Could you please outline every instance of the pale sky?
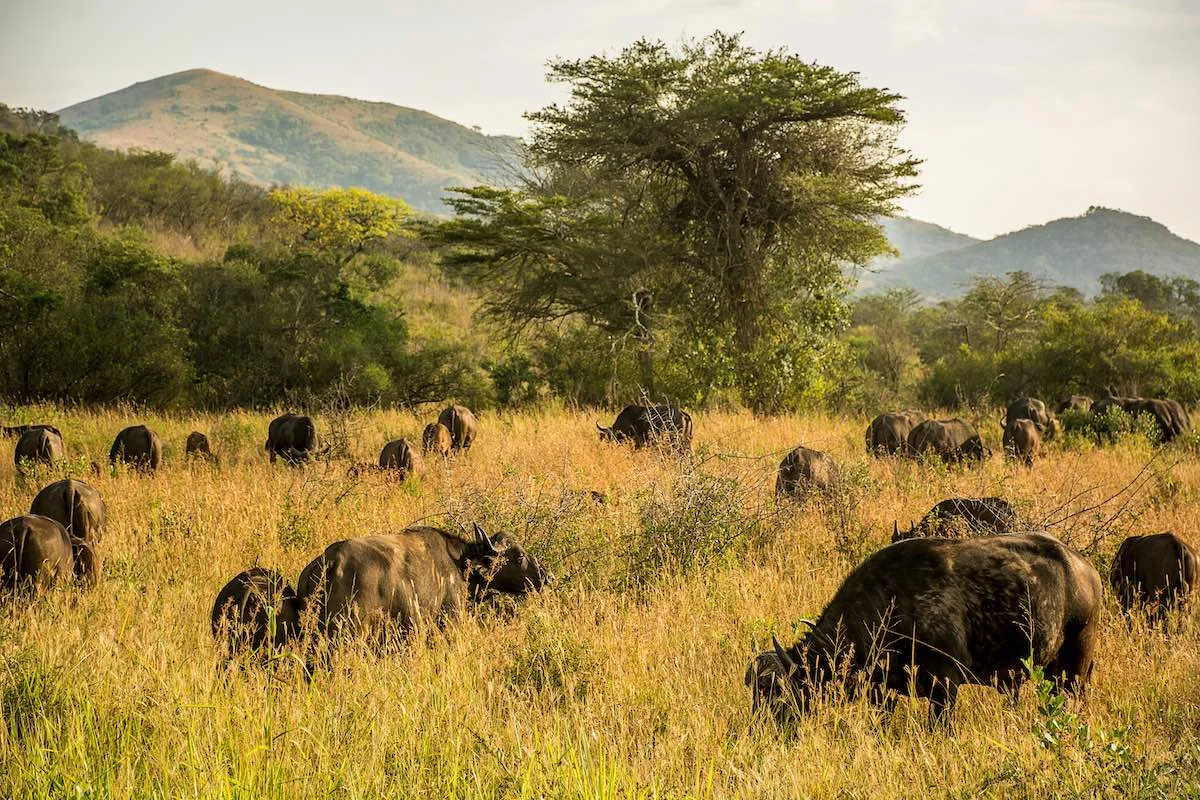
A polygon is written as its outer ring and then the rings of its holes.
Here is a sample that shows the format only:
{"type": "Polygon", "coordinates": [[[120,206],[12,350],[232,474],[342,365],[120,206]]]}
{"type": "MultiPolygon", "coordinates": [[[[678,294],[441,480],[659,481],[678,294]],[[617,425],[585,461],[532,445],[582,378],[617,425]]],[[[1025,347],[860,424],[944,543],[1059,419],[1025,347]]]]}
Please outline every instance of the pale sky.
{"type": "Polygon", "coordinates": [[[902,142],[924,161],[921,194],[904,202],[907,214],[983,238],[1103,205],[1153,217],[1184,237],[1200,239],[1200,0],[624,0],[450,0],[442,3],[375,0],[189,0],[0,0],[0,103],[56,109],[157,76],[196,67],[214,68],[273,88],[340,94],[420,108],[491,133],[524,133],[522,113],[557,99],[560,91],[544,83],[544,64],[552,57],[582,57],[616,49],[642,36],[673,42],[720,30],[745,32],[747,43],[760,48],[783,47],[805,58],[861,74],[865,83],[901,93],[909,119],[902,142]]]}

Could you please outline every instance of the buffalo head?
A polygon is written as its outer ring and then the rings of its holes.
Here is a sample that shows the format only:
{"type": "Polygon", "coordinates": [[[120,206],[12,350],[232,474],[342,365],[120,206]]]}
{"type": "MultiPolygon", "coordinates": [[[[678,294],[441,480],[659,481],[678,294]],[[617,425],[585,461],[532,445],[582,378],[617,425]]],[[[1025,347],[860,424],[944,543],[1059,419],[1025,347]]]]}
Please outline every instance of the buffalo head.
{"type": "Polygon", "coordinates": [[[779,723],[789,722],[798,714],[805,713],[818,691],[833,678],[832,662],[828,654],[835,652],[834,644],[820,632],[811,620],[802,620],[810,629],[809,634],[790,648],[786,648],[772,635],[773,649],[759,654],[747,670],[745,682],[753,691],[752,709],[768,708],[779,723]]]}
{"type": "Polygon", "coordinates": [[[596,426],[599,432],[599,437],[601,441],[606,441],[610,442],[618,440],[616,434],[612,427],[606,427],[597,422],[596,426]]]}
{"type": "Polygon", "coordinates": [[[489,537],[477,522],[474,526],[474,538],[468,550],[468,558],[472,565],[470,579],[476,596],[493,592],[514,595],[519,595],[538,590],[551,581],[551,577],[533,556],[527,554],[516,540],[504,532],[489,537]]]}

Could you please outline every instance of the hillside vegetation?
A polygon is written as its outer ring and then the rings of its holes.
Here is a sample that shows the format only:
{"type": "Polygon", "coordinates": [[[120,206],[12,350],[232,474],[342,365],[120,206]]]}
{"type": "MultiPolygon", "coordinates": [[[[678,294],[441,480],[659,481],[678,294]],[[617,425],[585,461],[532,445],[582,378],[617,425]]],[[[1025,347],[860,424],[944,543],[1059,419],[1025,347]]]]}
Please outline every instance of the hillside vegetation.
{"type": "MultiPolygon", "coordinates": [[[[857,701],[823,700],[793,733],[752,715],[743,676],[752,654],[768,647],[771,633],[793,642],[862,557],[888,542],[894,519],[906,524],[945,496],[1004,495],[1029,519],[1084,548],[1103,573],[1121,536],[1173,529],[1198,546],[1200,466],[1181,450],[1154,451],[1140,438],[1100,451],[1085,442],[1050,450],[1032,471],[995,459],[967,472],[866,457],[861,442],[866,419],[807,415],[760,420],[745,413],[695,415],[697,455],[692,464],[597,442],[591,413],[484,414],[470,454],[446,464],[427,463],[418,479],[398,485],[378,476],[346,477],[347,458],[299,471],[269,466],[261,448],[270,414],[166,415],[119,410],[83,413],[43,407],[9,409],[4,419],[52,421],[63,430],[75,475],[103,456],[121,426],[143,421],[161,433],[168,446],[163,470],[147,479],[122,471],[90,478],[108,502],[110,523],[101,548],[104,577],[91,591],[62,587],[31,603],[5,603],[0,613],[0,796],[177,797],[645,798],[1182,797],[1200,793],[1200,624],[1193,604],[1167,634],[1124,622],[1107,593],[1093,681],[1085,698],[1058,703],[1029,686],[1014,706],[991,688],[965,688],[949,729],[929,730],[925,703],[906,700],[888,717],[857,701]],[[455,629],[383,655],[349,644],[309,686],[287,657],[271,671],[248,665],[223,671],[208,627],[211,604],[223,582],[254,563],[280,568],[291,579],[332,540],[401,528],[416,522],[509,530],[554,573],[558,581],[511,612],[480,611],[455,629]],[[805,506],[776,505],[770,491],[783,450],[801,442],[836,456],[849,480],[842,497],[805,506]],[[208,433],[222,460],[219,470],[180,462],[183,438],[193,428],[208,433]],[[605,491],[609,505],[580,502],[575,490],[605,491]]],[[[354,460],[370,460],[390,436],[417,437],[426,418],[400,413],[318,416],[321,431],[345,433],[354,460]]],[[[18,480],[8,458],[0,459],[0,507],[6,517],[25,510],[39,487],[60,472],[18,480]]],[[[983,423],[984,436],[996,448],[999,428],[983,423]]]]}
{"type": "Polygon", "coordinates": [[[146,81],[60,110],[62,122],[87,140],[107,148],[163,151],[253,183],[305,185],[318,188],[355,186],[402,198],[418,210],[444,214],[443,191],[446,186],[509,182],[513,176],[508,170],[518,162],[519,141],[511,137],[490,136],[422,111],[385,103],[270,89],[236,77],[204,69],[194,69],[146,81]]]}
{"type": "Polygon", "coordinates": [[[1164,277],[1200,278],[1200,245],[1171,233],[1165,226],[1147,217],[1095,206],[1080,216],[1058,219],[964,247],[904,258],[891,264],[879,264],[880,272],[868,280],[873,289],[908,287],[929,298],[954,297],[964,295],[973,280],[1022,271],[1051,284],[1073,288],[1088,297],[1100,292],[1102,275],[1140,270],[1164,277]]]}

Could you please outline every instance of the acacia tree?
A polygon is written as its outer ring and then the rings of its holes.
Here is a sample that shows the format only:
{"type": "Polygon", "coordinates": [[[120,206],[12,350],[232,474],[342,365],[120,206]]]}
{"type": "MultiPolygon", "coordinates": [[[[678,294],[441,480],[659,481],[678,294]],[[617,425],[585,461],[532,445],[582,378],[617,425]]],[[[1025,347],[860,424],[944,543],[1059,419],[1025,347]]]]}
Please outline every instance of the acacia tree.
{"type": "MultiPolygon", "coordinates": [[[[810,63],[783,51],[759,52],[720,32],[673,50],[661,42],[638,41],[616,55],[551,62],[548,80],[569,86],[570,100],[527,115],[533,124],[528,165],[541,177],[509,198],[516,204],[533,196],[566,198],[568,207],[585,210],[591,225],[571,225],[569,237],[551,219],[561,206],[527,220],[530,231],[548,230],[555,245],[571,239],[566,255],[537,237],[514,258],[510,240],[519,230],[495,226],[509,202],[458,203],[458,210],[474,215],[474,223],[442,230],[443,241],[468,247],[473,274],[504,272],[508,280],[483,282],[492,309],[530,307],[529,320],[543,319],[544,298],[561,299],[562,280],[595,273],[580,289],[610,291],[609,271],[626,281],[632,254],[639,254],[637,276],[658,315],[665,314],[688,335],[708,343],[703,351],[733,365],[741,396],[755,411],[772,412],[795,402],[823,345],[845,325],[843,264],[864,262],[889,248],[875,217],[894,211],[894,200],[912,189],[918,163],[894,141],[904,118],[894,92],[861,86],[857,75],[810,63]]],[[[624,291],[627,316],[638,308],[635,295],[624,291]]],[[[573,304],[586,309],[595,297],[573,304]]]]}

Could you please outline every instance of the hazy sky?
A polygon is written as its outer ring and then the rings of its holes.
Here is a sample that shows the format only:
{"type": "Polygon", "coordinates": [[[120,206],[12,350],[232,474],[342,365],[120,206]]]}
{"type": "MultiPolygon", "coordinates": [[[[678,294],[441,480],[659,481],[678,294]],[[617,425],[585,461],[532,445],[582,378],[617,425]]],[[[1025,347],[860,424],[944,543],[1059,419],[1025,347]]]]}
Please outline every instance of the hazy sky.
{"type": "Polygon", "coordinates": [[[580,57],[617,48],[641,36],[672,41],[720,30],[739,31],[756,47],[784,47],[808,59],[861,73],[864,81],[903,93],[909,118],[903,143],[925,161],[920,195],[905,202],[907,213],[976,236],[989,236],[1104,205],[1154,217],[1182,236],[1200,238],[1200,0],[588,0],[449,0],[444,2],[263,0],[126,0],[0,0],[0,103],[55,109],[159,75],[204,66],[277,88],[348,95],[425,109],[490,133],[523,133],[522,112],[555,100],[560,90],[544,84],[544,63],[552,57],[580,57]]]}

